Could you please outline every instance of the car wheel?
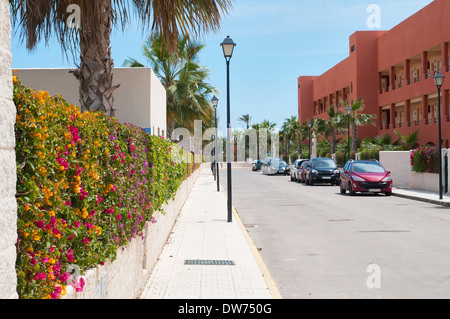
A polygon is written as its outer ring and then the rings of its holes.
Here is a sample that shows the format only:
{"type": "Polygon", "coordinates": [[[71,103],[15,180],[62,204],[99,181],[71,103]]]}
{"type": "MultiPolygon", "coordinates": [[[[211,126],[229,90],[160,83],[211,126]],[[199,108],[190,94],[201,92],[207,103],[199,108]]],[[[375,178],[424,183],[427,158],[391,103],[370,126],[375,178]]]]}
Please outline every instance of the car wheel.
{"type": "Polygon", "coordinates": [[[353,191],[353,188],[350,181],[349,183],[349,192],[350,196],[355,196],[356,194],[357,193],[353,191]]]}
{"type": "Polygon", "coordinates": [[[310,186],[314,186],[314,183],[310,175],[309,184],[310,186]]]}
{"type": "Polygon", "coordinates": [[[387,196],[391,196],[392,194],[392,192],[386,192],[385,195],[387,196]]]}
{"type": "Polygon", "coordinates": [[[347,189],[343,188],[342,181],[340,184],[340,193],[342,194],[346,194],[346,190],[347,189]]]}

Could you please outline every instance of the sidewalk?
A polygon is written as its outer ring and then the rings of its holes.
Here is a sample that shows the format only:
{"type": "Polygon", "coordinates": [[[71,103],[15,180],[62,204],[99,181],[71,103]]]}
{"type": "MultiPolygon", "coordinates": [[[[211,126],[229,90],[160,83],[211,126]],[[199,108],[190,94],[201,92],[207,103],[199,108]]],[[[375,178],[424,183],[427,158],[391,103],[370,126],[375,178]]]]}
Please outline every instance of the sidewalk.
{"type": "Polygon", "coordinates": [[[278,291],[254,245],[234,211],[232,224],[227,222],[227,202],[226,195],[222,192],[217,192],[217,187],[210,169],[202,166],[201,174],[183,208],[169,239],[140,299],[266,299],[281,298],[278,291]]]}
{"type": "Polygon", "coordinates": [[[450,195],[444,193],[443,200],[439,200],[439,193],[430,192],[426,191],[409,189],[403,188],[394,188],[393,193],[394,196],[402,197],[404,198],[421,201],[439,205],[450,207],[450,195]]]}

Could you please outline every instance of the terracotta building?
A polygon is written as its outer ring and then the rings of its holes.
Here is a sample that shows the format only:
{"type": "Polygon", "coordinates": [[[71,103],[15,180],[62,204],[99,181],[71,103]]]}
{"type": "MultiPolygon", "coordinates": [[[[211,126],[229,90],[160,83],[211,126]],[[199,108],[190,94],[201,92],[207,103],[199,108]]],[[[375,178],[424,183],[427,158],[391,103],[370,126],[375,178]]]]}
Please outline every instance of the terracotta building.
{"type": "Polygon", "coordinates": [[[399,130],[403,135],[420,129],[420,144],[438,144],[438,91],[433,79],[436,72],[440,71],[446,78],[441,94],[442,116],[442,135],[444,147],[448,147],[448,140],[450,136],[450,102],[449,98],[450,80],[450,59],[449,54],[450,32],[450,0],[436,0],[389,31],[359,31],[350,36],[349,57],[344,60],[320,76],[302,76],[298,78],[298,93],[299,121],[303,122],[313,118],[321,117],[326,119],[329,106],[333,105],[345,112],[339,101],[344,100],[350,103],[360,98],[364,99],[365,106],[364,113],[377,115],[377,126],[362,127],[359,131],[359,137],[383,135],[387,133],[395,137],[395,130],[399,130]]]}

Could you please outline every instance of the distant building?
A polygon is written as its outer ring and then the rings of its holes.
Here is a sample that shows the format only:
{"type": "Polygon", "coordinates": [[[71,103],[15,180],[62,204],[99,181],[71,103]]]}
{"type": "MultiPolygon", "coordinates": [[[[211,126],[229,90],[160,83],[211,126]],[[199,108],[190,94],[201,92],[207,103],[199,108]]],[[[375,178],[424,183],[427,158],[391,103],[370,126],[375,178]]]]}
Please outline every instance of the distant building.
{"type": "Polygon", "coordinates": [[[444,147],[449,147],[450,127],[450,102],[449,98],[450,80],[450,60],[449,53],[450,31],[450,0],[436,0],[389,31],[359,31],[350,36],[349,57],[344,60],[320,76],[299,76],[298,81],[298,94],[299,122],[305,122],[312,118],[328,118],[327,111],[331,105],[337,106],[341,112],[346,112],[340,103],[341,99],[350,103],[361,97],[365,103],[364,113],[377,115],[377,125],[364,127],[359,130],[359,137],[383,135],[387,133],[394,137],[396,129],[405,134],[420,129],[420,144],[438,144],[438,94],[433,78],[438,69],[446,78],[442,91],[442,137],[444,141],[444,147]]]}
{"type": "MultiPolygon", "coordinates": [[[[166,93],[165,89],[151,68],[115,68],[113,85],[120,84],[120,86],[114,93],[115,100],[114,105],[117,120],[122,123],[129,123],[140,127],[152,135],[167,137],[167,124],[166,93]]],[[[51,96],[56,95],[60,95],[69,103],[79,107],[79,81],[68,71],[73,71],[73,69],[18,69],[18,76],[24,85],[36,90],[48,91],[51,96]]]]}

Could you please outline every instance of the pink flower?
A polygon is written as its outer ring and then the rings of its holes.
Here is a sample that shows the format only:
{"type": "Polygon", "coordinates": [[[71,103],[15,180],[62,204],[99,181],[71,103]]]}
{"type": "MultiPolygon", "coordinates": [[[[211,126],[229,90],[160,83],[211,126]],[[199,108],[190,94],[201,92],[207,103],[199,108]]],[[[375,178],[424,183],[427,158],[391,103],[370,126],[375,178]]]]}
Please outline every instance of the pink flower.
{"type": "Polygon", "coordinates": [[[74,258],[73,251],[73,249],[69,249],[67,253],[67,261],[69,262],[73,262],[74,258]]]}
{"type": "Polygon", "coordinates": [[[35,281],[36,280],[45,280],[46,278],[46,274],[44,273],[38,273],[33,277],[35,281]]]}
{"type": "Polygon", "coordinates": [[[99,204],[103,202],[104,200],[102,197],[101,198],[99,194],[97,194],[97,199],[96,203],[99,204]]]}
{"type": "Polygon", "coordinates": [[[122,218],[122,217],[119,213],[116,219],[119,220],[123,219],[122,218]]]}
{"type": "Polygon", "coordinates": [[[71,201],[68,200],[64,203],[68,206],[72,206],[72,205],[71,201]]]}
{"type": "Polygon", "coordinates": [[[66,272],[64,273],[60,276],[60,279],[62,283],[68,282],[67,281],[70,277],[71,276],[70,273],[66,272]]]}

